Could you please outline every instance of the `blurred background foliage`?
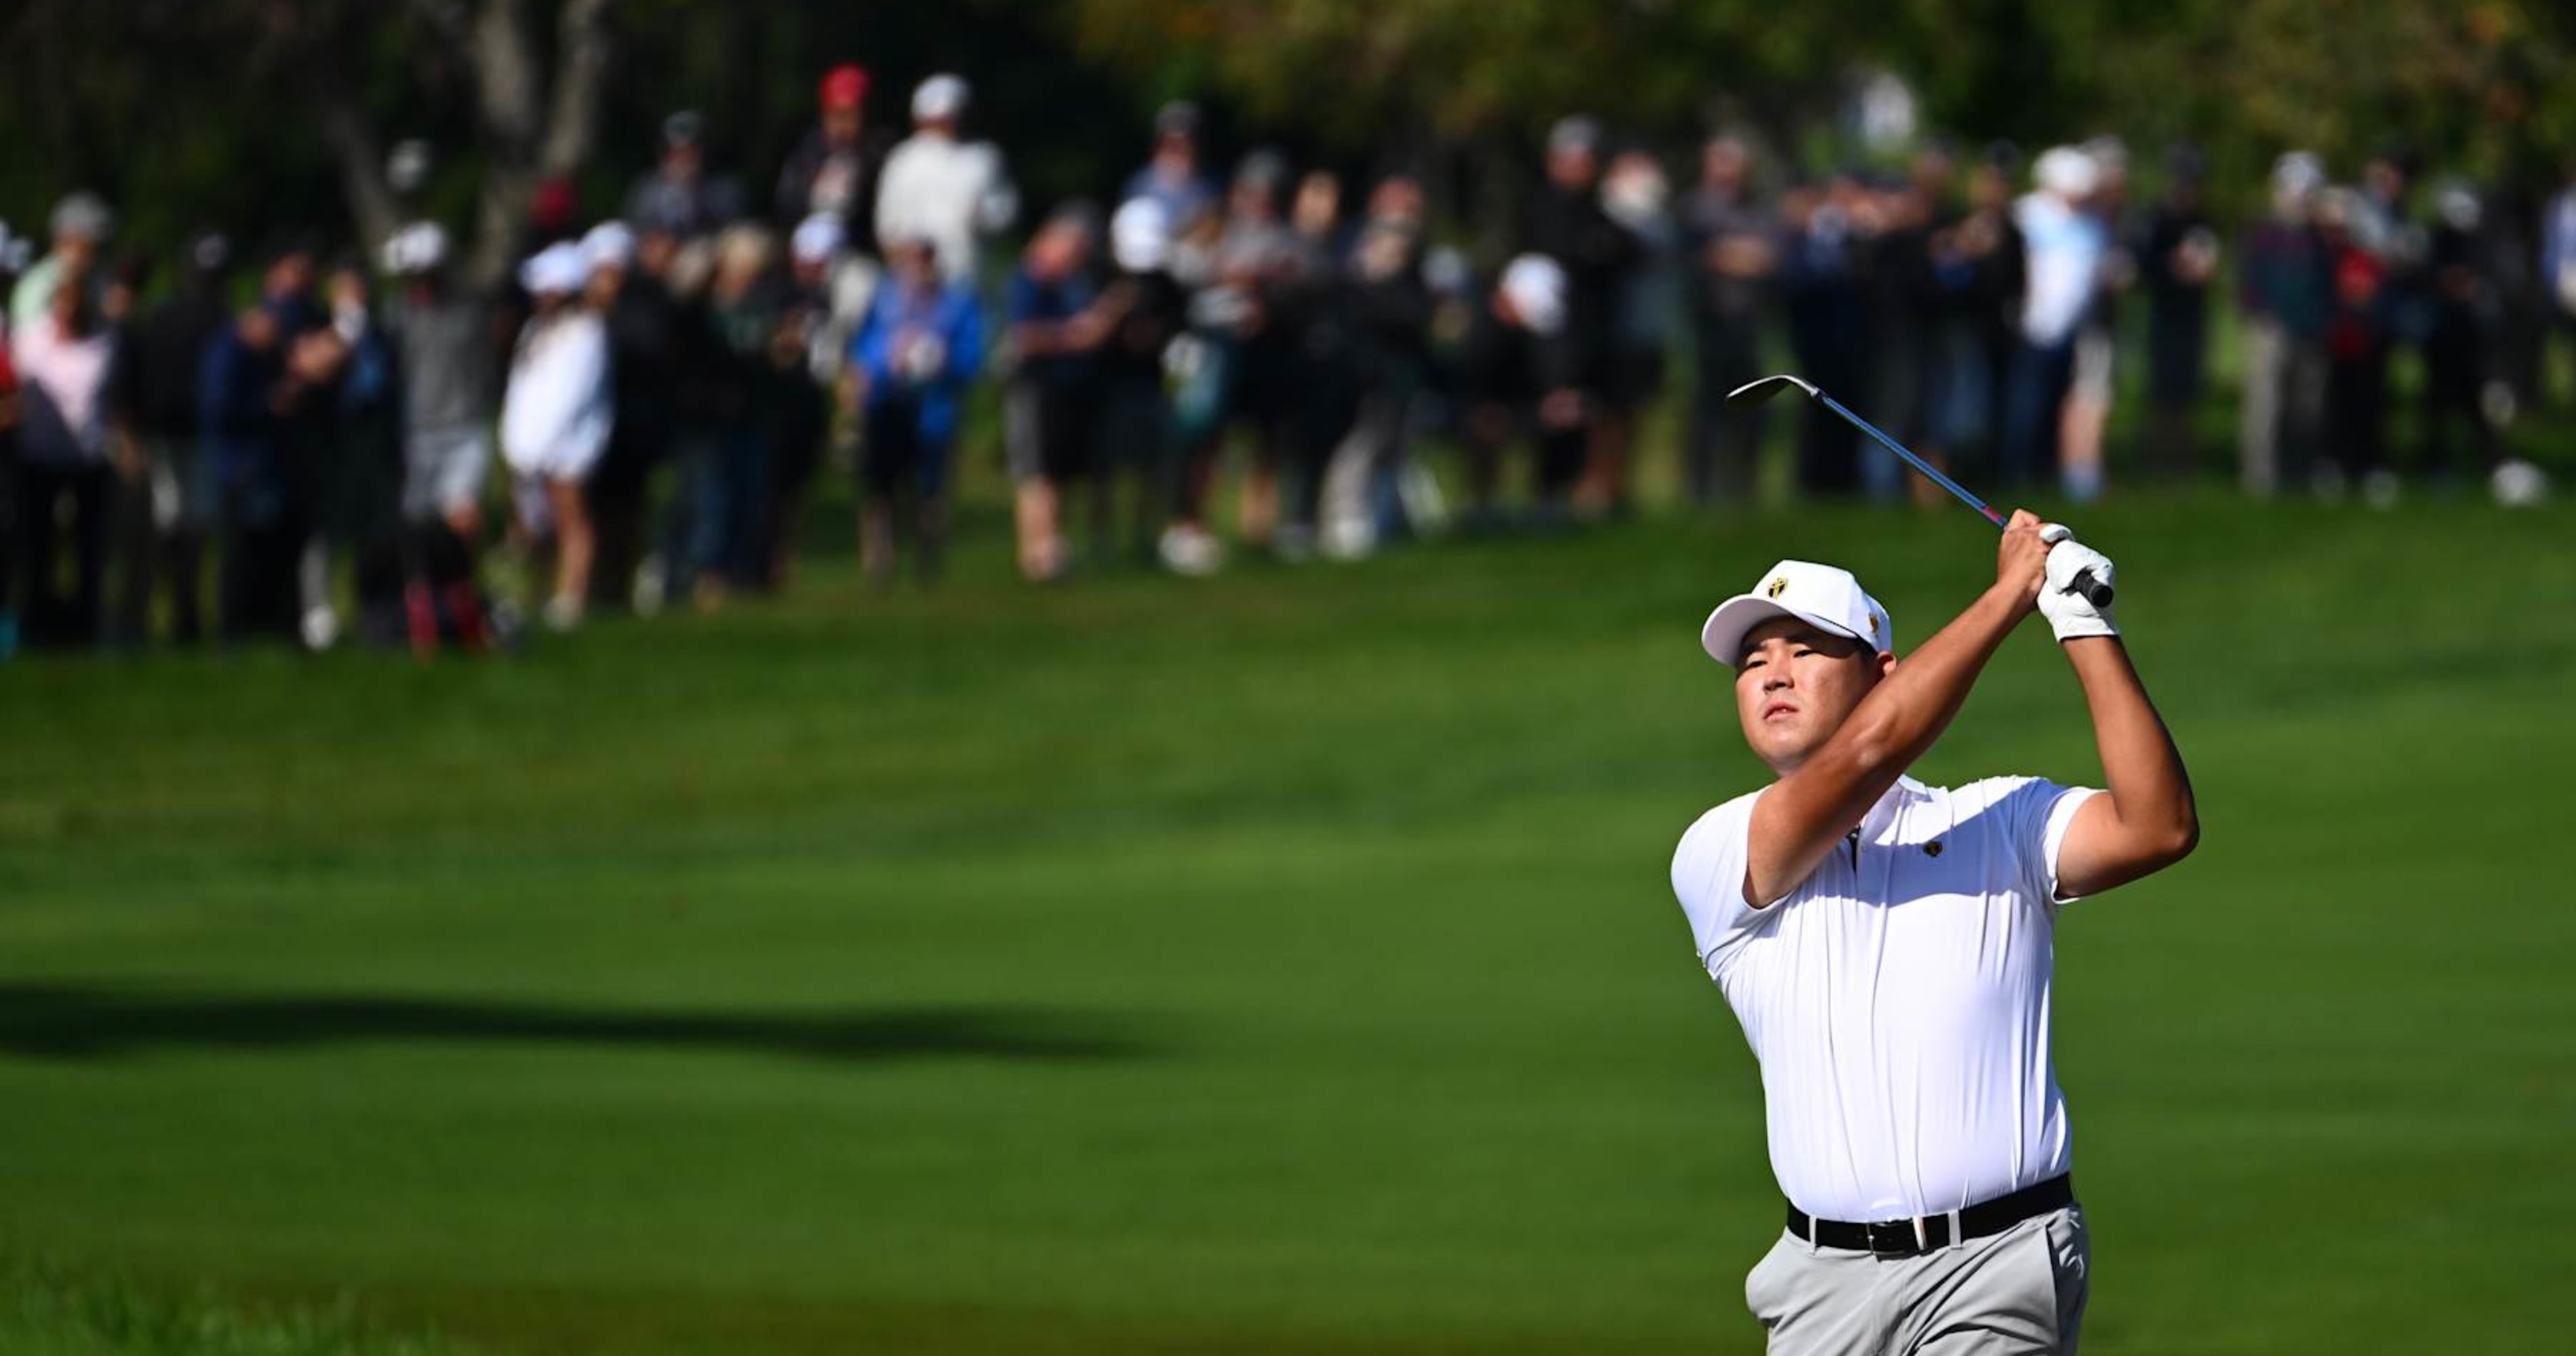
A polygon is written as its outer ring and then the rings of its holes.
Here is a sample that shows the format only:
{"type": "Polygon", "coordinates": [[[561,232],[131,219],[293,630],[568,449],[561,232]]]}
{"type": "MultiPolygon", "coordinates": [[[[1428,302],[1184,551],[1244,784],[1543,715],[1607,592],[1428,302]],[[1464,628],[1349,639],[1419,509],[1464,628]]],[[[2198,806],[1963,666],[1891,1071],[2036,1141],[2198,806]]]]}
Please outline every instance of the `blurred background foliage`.
{"type": "Polygon", "coordinates": [[[2243,206],[2280,150],[2306,146],[2339,163],[2396,144],[2509,191],[2553,183],[2576,144],[2576,9],[2539,0],[1810,0],[1794,6],[1742,0],[955,0],[932,6],[811,0],[739,5],[643,0],[18,0],[0,26],[12,74],[0,90],[0,218],[25,231],[72,185],[96,187],[121,208],[131,242],[150,249],[207,223],[256,241],[292,229],[337,238],[374,232],[329,134],[337,111],[373,146],[422,136],[440,151],[426,206],[463,224],[498,180],[504,208],[534,181],[493,171],[538,155],[478,104],[496,66],[487,33],[511,34],[542,96],[564,83],[574,11],[595,11],[597,133],[569,165],[586,216],[603,214],[650,157],[660,116],[682,106],[708,112],[713,149],[756,193],[809,121],[815,75],[840,59],[871,67],[874,124],[897,127],[911,83],[944,68],[975,81],[979,129],[1002,143],[1037,203],[1105,191],[1142,157],[1145,118],[1161,99],[1190,96],[1207,104],[1219,163],[1256,140],[1353,171],[1404,163],[1427,177],[1444,220],[1469,227],[1512,202],[1537,132],[1566,111],[1592,110],[1624,132],[1676,148],[1717,123],[1741,123],[1804,168],[1861,155],[1850,126],[1855,90],[1891,78],[1919,104],[1919,124],[1972,142],[2006,138],[2030,145],[2115,131],[2143,151],[2186,140],[2208,154],[2222,206],[2243,206]]]}

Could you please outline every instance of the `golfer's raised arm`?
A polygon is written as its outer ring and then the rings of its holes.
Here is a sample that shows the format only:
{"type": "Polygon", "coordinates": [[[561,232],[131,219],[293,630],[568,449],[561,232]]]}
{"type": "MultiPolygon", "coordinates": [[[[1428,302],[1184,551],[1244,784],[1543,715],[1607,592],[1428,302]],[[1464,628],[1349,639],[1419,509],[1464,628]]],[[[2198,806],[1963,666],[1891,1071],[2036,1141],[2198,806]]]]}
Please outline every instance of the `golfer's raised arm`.
{"type": "Polygon", "coordinates": [[[2011,518],[1999,547],[1996,582],[1953,621],[1885,673],[1828,741],[1761,795],[1750,815],[1745,902],[1763,908],[1793,892],[1940,734],[1960,708],[1982,668],[2012,629],[2035,609],[2050,547],[2040,537],[2041,520],[2019,511],[2011,518]]]}
{"type": "Polygon", "coordinates": [[[2107,557],[2069,536],[2065,528],[2048,526],[2041,536],[2053,543],[2039,605],[2083,686],[2109,794],[2089,797],[2069,823],[2058,850],[2057,894],[2065,900],[2105,890],[2168,866],[2193,850],[2199,836],[2195,802],[2179,751],[2143,687],[2107,610],[2067,585],[2085,572],[2108,584],[2117,569],[2107,557]]]}
{"type": "Polygon", "coordinates": [[[2068,640],[2063,647],[2086,695],[2108,793],[2093,797],[2075,813],[2059,850],[2059,895],[2068,898],[2097,893],[2165,868],[2192,852],[2199,838],[2196,805],[2180,753],[2116,635],[2068,640]]]}

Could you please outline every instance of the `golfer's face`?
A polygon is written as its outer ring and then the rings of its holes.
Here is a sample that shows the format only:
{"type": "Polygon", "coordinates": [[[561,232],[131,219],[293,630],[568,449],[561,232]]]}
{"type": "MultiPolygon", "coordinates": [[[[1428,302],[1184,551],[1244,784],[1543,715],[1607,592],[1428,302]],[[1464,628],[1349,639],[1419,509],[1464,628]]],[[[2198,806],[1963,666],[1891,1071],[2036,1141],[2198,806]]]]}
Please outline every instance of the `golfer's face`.
{"type": "Polygon", "coordinates": [[[1767,765],[1784,772],[1802,763],[1834,733],[1873,685],[1882,668],[1880,658],[1859,642],[1827,632],[1796,618],[1779,618],[1755,628],[1747,637],[1736,664],[1736,693],[1740,720],[1748,745],[1767,765]]]}

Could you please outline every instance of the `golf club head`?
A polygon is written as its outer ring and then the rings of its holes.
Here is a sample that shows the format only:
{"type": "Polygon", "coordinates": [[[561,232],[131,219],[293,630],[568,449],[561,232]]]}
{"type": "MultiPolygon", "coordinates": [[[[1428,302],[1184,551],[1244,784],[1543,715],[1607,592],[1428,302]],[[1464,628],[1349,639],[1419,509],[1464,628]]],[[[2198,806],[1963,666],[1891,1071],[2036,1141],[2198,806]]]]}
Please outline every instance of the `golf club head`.
{"type": "Polygon", "coordinates": [[[1812,399],[1821,393],[1816,386],[1794,375],[1780,374],[1760,378],[1742,385],[1727,394],[1724,401],[1731,406],[1745,406],[1766,402],[1788,387],[1795,387],[1812,399]]]}

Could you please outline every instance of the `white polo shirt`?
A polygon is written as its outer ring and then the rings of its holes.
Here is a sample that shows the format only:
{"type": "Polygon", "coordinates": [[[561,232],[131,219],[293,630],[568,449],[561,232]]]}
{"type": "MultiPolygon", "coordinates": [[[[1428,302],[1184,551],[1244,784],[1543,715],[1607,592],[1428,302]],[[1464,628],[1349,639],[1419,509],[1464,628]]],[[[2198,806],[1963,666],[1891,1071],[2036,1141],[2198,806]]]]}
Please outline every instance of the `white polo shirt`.
{"type": "Polygon", "coordinates": [[[1672,884],[1688,918],[1700,960],[1730,1003],[1762,1068],[1770,1158],[1783,1194],[1811,1217],[1863,1222],[1934,1215],[1990,1200],[2069,1171],[2071,1154],[2065,1109],[2053,1072],[2050,1017],[2058,851],[2069,822],[2090,792],[2032,778],[1993,778],[1950,790],[1901,779],[1793,893],[1760,911],[1744,903],[1749,823],[1759,790],[1708,811],[1683,836],[1672,865],[1672,884]]]}

